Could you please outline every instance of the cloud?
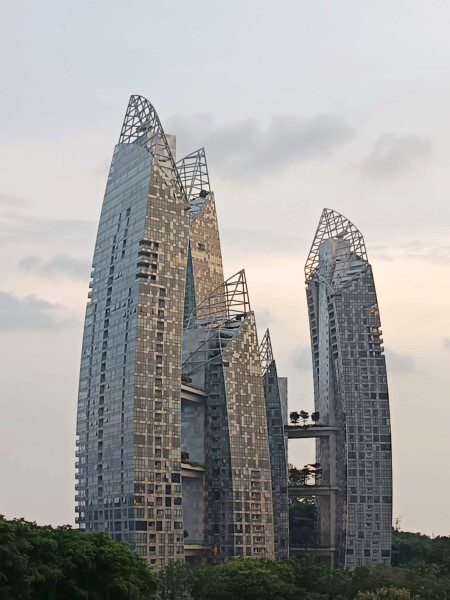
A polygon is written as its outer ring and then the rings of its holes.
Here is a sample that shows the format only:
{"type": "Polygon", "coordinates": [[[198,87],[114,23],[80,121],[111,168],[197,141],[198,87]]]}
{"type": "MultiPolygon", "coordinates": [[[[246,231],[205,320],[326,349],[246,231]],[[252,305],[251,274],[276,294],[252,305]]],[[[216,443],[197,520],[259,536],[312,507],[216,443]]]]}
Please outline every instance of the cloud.
{"type": "Polygon", "coordinates": [[[266,307],[262,307],[258,308],[255,308],[256,321],[259,329],[264,330],[271,324],[274,320],[273,316],[270,310],[266,307]]]}
{"type": "Polygon", "coordinates": [[[24,257],[20,260],[18,265],[19,269],[25,272],[33,273],[42,277],[56,278],[60,276],[84,280],[88,278],[90,263],[89,259],[78,259],[63,255],[56,255],[49,261],[45,262],[37,256],[30,255],[24,257]]]}
{"type": "Polygon", "coordinates": [[[386,347],[386,359],[387,367],[388,371],[391,371],[403,373],[409,373],[415,371],[415,365],[413,356],[406,353],[398,353],[386,347]]]}
{"type": "Polygon", "coordinates": [[[67,310],[60,305],[50,303],[33,295],[20,298],[11,293],[5,292],[0,292],[0,331],[55,331],[72,322],[72,318],[67,314],[67,310]]]}
{"type": "Polygon", "coordinates": [[[378,138],[369,154],[362,162],[361,167],[363,174],[375,178],[389,178],[410,170],[429,160],[433,153],[433,147],[430,139],[413,134],[409,134],[398,136],[391,134],[384,134],[378,138]]]}
{"type": "Polygon", "coordinates": [[[444,337],[443,341],[443,345],[445,349],[450,351],[450,338],[448,337],[444,337]]]}
{"type": "Polygon", "coordinates": [[[311,348],[308,346],[302,346],[294,349],[291,356],[291,362],[293,367],[298,370],[303,371],[311,371],[312,367],[312,361],[311,348]]]}
{"type": "Polygon", "coordinates": [[[209,161],[217,170],[236,177],[253,177],[260,174],[279,171],[294,163],[315,159],[325,159],[341,146],[353,138],[354,132],[344,119],[335,115],[318,115],[311,118],[287,117],[273,117],[266,128],[258,120],[250,119],[216,127],[210,115],[198,115],[192,119],[181,117],[173,117],[168,120],[167,130],[175,132],[178,140],[183,140],[183,146],[178,145],[183,151],[178,153],[180,157],[200,146],[206,146],[209,161]]]}
{"type": "Polygon", "coordinates": [[[57,240],[64,240],[65,244],[74,242],[83,244],[94,237],[96,226],[95,221],[63,219],[50,219],[33,216],[14,210],[5,210],[0,218],[0,245],[15,244],[18,242],[29,242],[33,243],[51,241],[53,245],[57,240]]]}
{"type": "Polygon", "coordinates": [[[418,240],[413,240],[405,244],[393,244],[390,246],[379,245],[372,248],[371,256],[377,260],[390,261],[398,259],[401,260],[418,260],[437,265],[450,265],[450,245],[446,243],[441,243],[433,244],[422,242],[418,240]]]}

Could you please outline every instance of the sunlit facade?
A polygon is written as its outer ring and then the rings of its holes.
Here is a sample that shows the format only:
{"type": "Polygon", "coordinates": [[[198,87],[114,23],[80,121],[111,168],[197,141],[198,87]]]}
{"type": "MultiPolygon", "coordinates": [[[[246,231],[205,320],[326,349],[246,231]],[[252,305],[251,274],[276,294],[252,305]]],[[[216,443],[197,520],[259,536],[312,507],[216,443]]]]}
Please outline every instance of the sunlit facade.
{"type": "Polygon", "coordinates": [[[225,281],[214,195],[212,191],[203,148],[176,162],[175,137],[165,134],[153,105],[141,96],[131,96],[118,143],[114,151],[98,229],[83,337],[77,419],[76,499],[77,524],[87,531],[104,531],[117,540],[126,542],[155,569],[162,569],[173,559],[216,562],[237,556],[275,557],[273,485],[268,433],[277,418],[276,433],[283,429],[282,410],[267,413],[254,313],[250,309],[244,271],[225,281]]]}
{"type": "Polygon", "coordinates": [[[316,459],[323,469],[322,485],[334,490],[327,496],[316,499],[319,515],[320,545],[334,549],[334,564],[352,569],[360,565],[372,563],[390,563],[392,518],[392,469],[390,421],[387,377],[379,310],[372,269],[368,261],[363,237],[356,227],[338,212],[324,209],[305,268],[314,371],[315,410],[319,412],[321,424],[329,426],[335,433],[316,439],[316,459]]]}

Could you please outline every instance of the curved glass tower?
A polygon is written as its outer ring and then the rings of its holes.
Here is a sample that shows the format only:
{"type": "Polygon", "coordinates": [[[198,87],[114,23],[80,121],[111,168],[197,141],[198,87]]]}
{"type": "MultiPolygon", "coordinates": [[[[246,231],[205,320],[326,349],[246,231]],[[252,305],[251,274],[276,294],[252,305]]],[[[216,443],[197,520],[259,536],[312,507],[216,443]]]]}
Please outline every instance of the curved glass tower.
{"type": "MultiPolygon", "coordinates": [[[[273,493],[286,494],[282,479],[286,476],[281,436],[278,441],[279,458],[272,468],[278,479],[273,492],[267,417],[271,417],[270,431],[283,432],[278,395],[272,399],[269,413],[266,409],[255,320],[250,308],[244,271],[225,281],[214,195],[211,190],[204,148],[197,150],[175,163],[175,138],[165,134],[153,106],[142,96],[131,96],[111,165],[97,235],[83,337],[77,417],[76,508],[78,525],[87,531],[105,531],[114,539],[126,542],[154,568],[160,569],[176,558],[197,562],[215,562],[237,556],[274,557],[273,493]]],[[[286,530],[282,531],[282,551],[286,553],[286,530]]],[[[285,514],[278,525],[286,528],[285,514]]]]}
{"type": "Polygon", "coordinates": [[[320,422],[333,430],[329,436],[319,437],[316,442],[316,459],[323,469],[323,485],[330,485],[330,496],[317,498],[321,544],[334,550],[335,566],[351,568],[368,563],[390,563],[392,518],[392,487],[391,440],[388,387],[380,318],[372,268],[368,261],[363,236],[351,222],[336,211],[324,209],[305,267],[307,297],[310,325],[314,376],[315,410],[320,413],[320,422]]]}

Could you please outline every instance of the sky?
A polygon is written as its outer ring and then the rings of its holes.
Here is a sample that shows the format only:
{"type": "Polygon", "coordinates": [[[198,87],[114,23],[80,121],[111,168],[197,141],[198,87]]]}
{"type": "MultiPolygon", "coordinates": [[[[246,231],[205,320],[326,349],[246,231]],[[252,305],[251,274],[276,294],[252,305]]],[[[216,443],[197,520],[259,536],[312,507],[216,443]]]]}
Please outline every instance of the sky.
{"type": "MultiPolygon", "coordinates": [[[[204,144],[217,202],[226,276],[245,267],[260,336],[269,325],[280,374],[289,377],[290,410],[313,409],[312,378],[303,268],[323,207],[343,212],[363,233],[376,282],[387,358],[392,418],[394,475],[394,517],[399,517],[402,529],[436,535],[450,535],[448,512],[450,501],[448,424],[450,420],[450,173],[450,43],[450,4],[442,0],[315,0],[266,0],[116,1],[19,0],[4,7],[0,45],[0,272],[0,513],[53,524],[74,523],[74,453],[76,401],[83,320],[94,241],[109,165],[130,93],[144,95],[155,105],[166,131],[176,135],[179,157],[204,144]]],[[[291,441],[290,460],[300,467],[314,458],[310,441],[291,441]]]]}

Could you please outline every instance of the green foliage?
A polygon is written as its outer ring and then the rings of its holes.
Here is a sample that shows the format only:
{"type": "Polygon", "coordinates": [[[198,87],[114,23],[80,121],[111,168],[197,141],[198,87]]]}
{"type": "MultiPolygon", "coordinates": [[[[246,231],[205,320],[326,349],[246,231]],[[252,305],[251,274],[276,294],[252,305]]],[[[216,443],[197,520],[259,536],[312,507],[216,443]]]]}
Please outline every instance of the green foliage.
{"type": "Polygon", "coordinates": [[[23,520],[7,521],[0,515],[0,600],[79,600],[83,599],[96,600],[150,600],[155,597],[157,576],[149,570],[145,562],[134,553],[128,546],[111,540],[106,534],[100,533],[87,534],[66,526],[56,528],[48,527],[39,527],[34,523],[29,523],[23,520]]]}
{"type": "Polygon", "coordinates": [[[375,592],[359,592],[356,597],[356,600],[420,600],[420,596],[411,596],[410,592],[406,589],[392,588],[381,588],[375,592]]]}
{"type": "Polygon", "coordinates": [[[400,566],[374,565],[361,567],[352,572],[314,565],[307,559],[290,559],[283,561],[260,560],[239,558],[219,565],[190,565],[179,561],[171,563],[164,572],[156,574],[126,545],[113,541],[105,534],[86,533],[66,527],[42,527],[20,520],[8,521],[0,516],[0,600],[293,600],[450,600],[449,538],[439,538],[435,540],[416,534],[394,533],[394,559],[400,566]]]}
{"type": "Polygon", "coordinates": [[[450,574],[450,537],[437,537],[433,539],[423,534],[395,531],[393,532],[392,565],[397,566],[414,565],[418,567],[434,566],[440,574],[450,574]]]}
{"type": "Polygon", "coordinates": [[[317,515],[315,498],[290,498],[289,521],[290,543],[291,547],[306,547],[315,545],[317,542],[317,515]]]}

